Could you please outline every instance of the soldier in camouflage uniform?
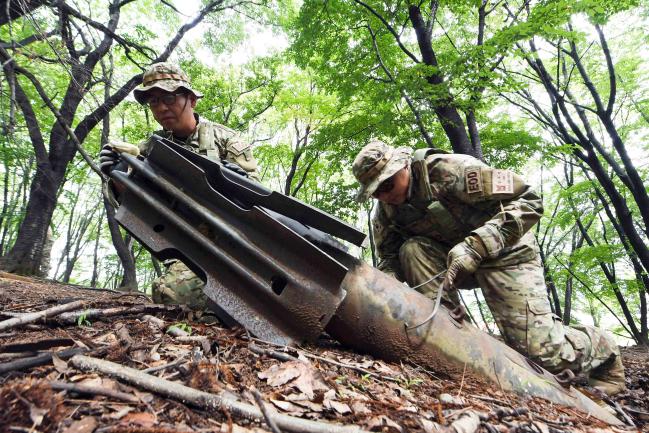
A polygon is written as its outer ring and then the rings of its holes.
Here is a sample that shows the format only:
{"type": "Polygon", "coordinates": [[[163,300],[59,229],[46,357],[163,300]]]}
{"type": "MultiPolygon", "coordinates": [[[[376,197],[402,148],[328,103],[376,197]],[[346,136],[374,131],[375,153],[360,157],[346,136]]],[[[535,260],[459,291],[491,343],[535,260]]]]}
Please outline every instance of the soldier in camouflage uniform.
{"type": "Polygon", "coordinates": [[[610,394],[624,390],[624,372],[618,347],[606,333],[594,327],[579,325],[568,327],[553,313],[548,300],[538,246],[530,229],[541,219],[543,209],[540,197],[521,177],[511,171],[495,169],[468,155],[450,154],[432,149],[423,149],[413,153],[408,147],[394,148],[375,140],[363,148],[353,163],[353,173],[361,185],[357,199],[362,202],[372,196],[380,201],[373,219],[375,243],[380,262],[377,268],[416,288],[427,296],[434,298],[438,290],[444,290],[443,301],[450,306],[456,306],[458,299],[457,289],[481,287],[488,305],[506,343],[555,374],[573,372],[588,378],[590,384],[610,394]]]}
{"type": "MultiPolygon", "coordinates": [[[[164,128],[154,133],[171,140],[189,150],[205,156],[209,159],[220,162],[228,168],[258,181],[256,161],[252,155],[251,145],[242,141],[236,132],[220,124],[208,121],[194,112],[195,104],[203,95],[191,87],[188,76],[176,65],[169,63],[158,63],[151,66],[144,72],[142,86],[134,91],[134,97],[139,103],[148,105],[155,119],[164,128]]],[[[207,300],[202,291],[204,284],[185,264],[177,260],[165,261],[166,272],[153,282],[152,297],[155,302],[185,304],[195,309],[205,309],[207,300]]],[[[152,141],[147,140],[136,149],[126,148],[133,146],[122,143],[112,143],[101,151],[100,165],[103,171],[108,172],[115,166],[118,156],[114,150],[147,156],[152,141]]]]}

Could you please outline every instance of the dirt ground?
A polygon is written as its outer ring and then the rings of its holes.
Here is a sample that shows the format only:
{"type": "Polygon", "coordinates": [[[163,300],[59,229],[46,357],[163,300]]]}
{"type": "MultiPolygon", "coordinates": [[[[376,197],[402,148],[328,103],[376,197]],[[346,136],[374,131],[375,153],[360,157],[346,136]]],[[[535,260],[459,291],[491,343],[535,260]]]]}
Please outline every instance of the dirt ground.
{"type": "Polygon", "coordinates": [[[394,364],[351,352],[325,336],[316,344],[293,349],[274,347],[251,337],[244,331],[207,323],[199,314],[178,306],[154,306],[145,296],[94,290],[0,274],[0,322],[24,314],[80,300],[86,302],[76,315],[69,313],[5,330],[0,323],[0,432],[60,432],[64,433],[143,432],[246,432],[289,431],[267,426],[279,414],[313,422],[294,431],[454,432],[458,433],[483,432],[557,433],[568,432],[649,431],[649,352],[639,348],[623,349],[628,391],[614,398],[621,418],[629,417],[637,427],[613,428],[584,413],[544,401],[506,393],[467,374],[458,381],[411,364],[394,364]],[[151,391],[141,382],[129,382],[110,374],[89,371],[77,364],[70,351],[140,370],[148,369],[148,375],[218,396],[222,401],[236,402],[227,409],[207,405],[205,395],[192,403],[151,391]],[[264,410],[271,415],[251,418],[244,415],[238,406],[264,410]],[[25,360],[46,354],[40,365],[25,365],[25,360]],[[94,317],[92,308],[102,309],[101,316],[94,317]]]}

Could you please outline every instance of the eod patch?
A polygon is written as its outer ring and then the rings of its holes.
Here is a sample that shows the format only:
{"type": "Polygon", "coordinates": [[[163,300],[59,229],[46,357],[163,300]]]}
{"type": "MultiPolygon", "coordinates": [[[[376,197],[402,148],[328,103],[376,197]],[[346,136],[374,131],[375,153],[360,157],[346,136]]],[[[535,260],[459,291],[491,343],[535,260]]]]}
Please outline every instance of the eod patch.
{"type": "Polygon", "coordinates": [[[465,170],[465,181],[466,189],[467,193],[471,194],[476,193],[480,193],[483,191],[482,176],[480,167],[470,167],[465,170]]]}

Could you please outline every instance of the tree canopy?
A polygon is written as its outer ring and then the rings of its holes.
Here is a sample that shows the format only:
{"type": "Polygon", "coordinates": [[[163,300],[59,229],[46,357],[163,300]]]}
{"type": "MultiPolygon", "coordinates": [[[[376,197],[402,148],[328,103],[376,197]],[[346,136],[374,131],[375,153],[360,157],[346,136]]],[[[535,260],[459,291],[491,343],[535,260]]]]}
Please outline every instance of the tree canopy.
{"type": "MultiPolygon", "coordinates": [[[[141,81],[145,66],[165,59],[179,63],[205,95],[196,108],[200,114],[240,132],[253,145],[263,184],[339,216],[372,234],[368,222],[373,208],[354,202],[355,184],[350,167],[356,152],[373,137],[397,146],[434,147],[478,157],[491,165],[520,172],[543,194],[546,213],[536,230],[553,310],[566,323],[586,316],[635,343],[649,345],[647,320],[649,204],[645,139],[649,131],[649,92],[644,82],[648,62],[643,52],[649,28],[649,4],[636,1],[566,0],[507,2],[491,0],[411,2],[363,0],[246,1],[204,0],[192,10],[184,2],[139,0],[82,0],[78,2],[24,2],[24,8],[0,7],[0,90],[1,154],[0,267],[5,270],[95,286],[146,290],[162,269],[154,258],[116,225],[112,207],[102,199],[102,179],[93,160],[110,137],[137,144],[159,127],[148,111],[128,95],[141,81]]],[[[479,292],[463,293],[480,327],[493,327],[479,292]]],[[[374,254],[371,248],[357,253],[372,261],[374,254]]]]}

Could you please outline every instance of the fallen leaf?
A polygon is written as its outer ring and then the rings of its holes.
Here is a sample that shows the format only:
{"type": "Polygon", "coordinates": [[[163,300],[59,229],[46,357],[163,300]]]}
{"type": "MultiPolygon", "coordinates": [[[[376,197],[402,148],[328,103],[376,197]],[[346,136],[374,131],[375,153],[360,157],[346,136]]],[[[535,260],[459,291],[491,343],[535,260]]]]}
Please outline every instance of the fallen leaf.
{"type": "Polygon", "coordinates": [[[458,419],[453,422],[450,427],[457,433],[475,433],[480,426],[480,418],[478,414],[474,411],[468,411],[461,414],[458,419]]]}
{"type": "Polygon", "coordinates": [[[372,367],[375,361],[370,359],[365,359],[361,362],[358,362],[353,359],[344,357],[338,357],[338,361],[345,364],[349,365],[366,369],[368,369],[372,367]]]}
{"type": "Polygon", "coordinates": [[[441,432],[445,429],[437,423],[435,422],[424,419],[419,420],[425,432],[426,433],[437,433],[441,432]]]}
{"type": "Polygon", "coordinates": [[[324,406],[320,403],[314,402],[310,400],[306,394],[300,393],[292,394],[287,396],[283,396],[284,400],[294,403],[300,406],[308,409],[313,412],[322,412],[324,406]]]}
{"type": "Polygon", "coordinates": [[[92,433],[96,429],[98,424],[96,418],[91,416],[85,416],[79,420],[75,420],[67,428],[63,430],[63,433],[92,433]]]}
{"type": "Polygon", "coordinates": [[[65,374],[68,370],[68,366],[67,362],[58,357],[55,353],[52,353],[52,362],[56,370],[60,373],[65,374]]]}
{"type": "Polygon", "coordinates": [[[148,359],[148,355],[146,351],[139,349],[141,350],[136,350],[131,352],[131,358],[136,361],[143,362],[144,362],[148,359]]]}
{"type": "Polygon", "coordinates": [[[267,379],[267,383],[272,386],[281,386],[289,382],[301,392],[305,394],[312,400],[315,396],[314,391],[319,390],[329,390],[322,378],[320,371],[308,364],[298,361],[289,361],[281,364],[277,364],[262,372],[258,373],[259,379],[267,379]]]}
{"type": "Polygon", "coordinates": [[[444,404],[450,405],[463,406],[467,403],[466,402],[462,397],[459,397],[453,396],[449,394],[444,393],[439,395],[439,401],[444,404]]]}
{"type": "Polygon", "coordinates": [[[373,412],[364,404],[358,401],[353,401],[350,406],[355,415],[367,415],[373,412]]]}
{"type": "Polygon", "coordinates": [[[223,423],[219,431],[221,433],[267,433],[267,430],[265,430],[255,427],[251,429],[246,428],[232,423],[231,430],[227,423],[223,423]]]}
{"type": "Polygon", "coordinates": [[[410,405],[408,406],[401,406],[397,408],[397,410],[402,411],[414,413],[416,413],[418,412],[418,408],[416,406],[410,405]]]}
{"type": "Polygon", "coordinates": [[[122,418],[120,424],[133,424],[144,427],[151,427],[156,424],[156,418],[153,414],[145,412],[137,412],[135,413],[130,413],[122,418]]]}
{"type": "Polygon", "coordinates": [[[369,420],[367,427],[372,431],[377,431],[393,433],[403,433],[402,427],[400,426],[385,415],[380,415],[369,420]]]}
{"type": "Polygon", "coordinates": [[[134,408],[129,406],[125,406],[116,410],[117,411],[113,413],[109,415],[108,414],[108,418],[115,420],[118,420],[122,418],[126,415],[136,409],[134,408]]]}
{"type": "Polygon", "coordinates": [[[44,416],[48,413],[48,409],[42,409],[32,404],[30,404],[30,419],[32,420],[33,424],[32,428],[40,426],[44,418],[44,416]]]}
{"type": "Polygon", "coordinates": [[[326,408],[332,409],[342,415],[349,413],[351,413],[351,408],[345,403],[340,402],[333,400],[325,400],[323,404],[326,408]]]}
{"type": "Polygon", "coordinates": [[[276,364],[264,371],[257,374],[260,379],[266,379],[268,384],[271,386],[280,386],[287,383],[301,374],[301,370],[293,365],[298,364],[292,361],[290,361],[283,364],[276,364]]]}
{"type": "Polygon", "coordinates": [[[398,372],[393,369],[386,364],[380,361],[374,361],[373,366],[374,369],[382,373],[390,376],[394,376],[398,375],[398,372]]]}
{"type": "Polygon", "coordinates": [[[269,399],[275,406],[284,411],[293,414],[301,414],[307,411],[306,409],[299,406],[290,402],[279,400],[273,399],[269,399]]]}
{"type": "Polygon", "coordinates": [[[154,344],[149,353],[148,358],[151,361],[159,361],[161,358],[160,354],[158,353],[158,349],[160,345],[161,344],[154,344]]]}

